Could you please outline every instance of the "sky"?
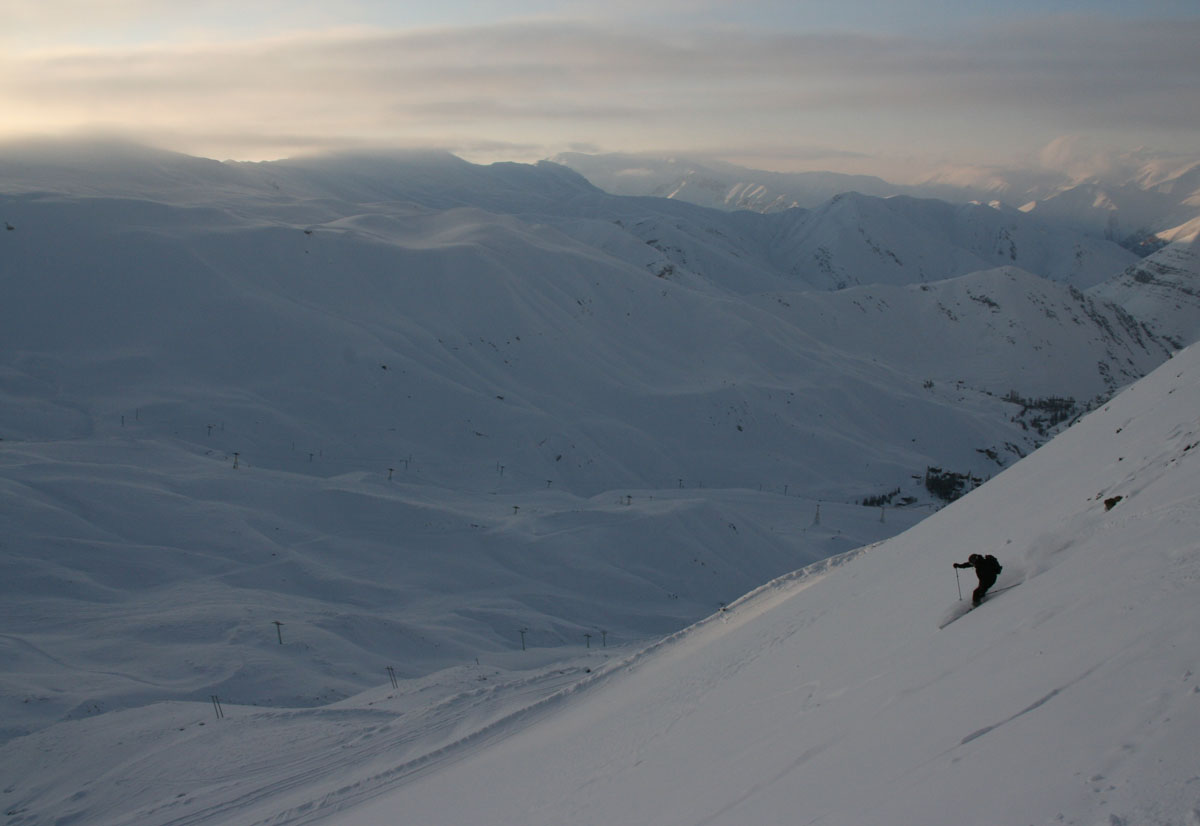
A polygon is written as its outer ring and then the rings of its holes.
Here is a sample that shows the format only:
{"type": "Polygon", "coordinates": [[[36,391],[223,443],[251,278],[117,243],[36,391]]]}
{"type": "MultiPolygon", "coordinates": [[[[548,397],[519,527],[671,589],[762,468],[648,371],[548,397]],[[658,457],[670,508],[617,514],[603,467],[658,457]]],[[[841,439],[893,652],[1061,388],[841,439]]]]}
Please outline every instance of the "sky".
{"type": "Polygon", "coordinates": [[[534,161],[564,151],[693,154],[779,171],[820,168],[883,174],[898,180],[944,164],[1026,164],[1051,142],[1085,140],[1090,148],[1194,154],[1200,147],[1200,6],[1194,0],[995,2],[924,0],[853,0],[836,4],[806,0],[614,0],[601,4],[576,0],[444,0],[438,3],[193,0],[186,4],[163,0],[0,0],[0,138],[92,134],[115,135],[216,159],[260,160],[363,147],[439,148],[476,161],[534,161]]]}

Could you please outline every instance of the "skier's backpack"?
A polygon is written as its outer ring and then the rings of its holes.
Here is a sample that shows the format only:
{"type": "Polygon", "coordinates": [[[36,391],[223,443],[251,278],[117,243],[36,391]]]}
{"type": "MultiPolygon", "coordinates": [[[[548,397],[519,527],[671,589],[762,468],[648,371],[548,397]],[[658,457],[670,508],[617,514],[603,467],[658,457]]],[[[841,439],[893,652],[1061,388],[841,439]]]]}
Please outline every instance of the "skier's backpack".
{"type": "Polygon", "coordinates": [[[984,558],[985,563],[989,566],[997,577],[1002,571],[1002,566],[993,555],[987,554],[984,558]]]}

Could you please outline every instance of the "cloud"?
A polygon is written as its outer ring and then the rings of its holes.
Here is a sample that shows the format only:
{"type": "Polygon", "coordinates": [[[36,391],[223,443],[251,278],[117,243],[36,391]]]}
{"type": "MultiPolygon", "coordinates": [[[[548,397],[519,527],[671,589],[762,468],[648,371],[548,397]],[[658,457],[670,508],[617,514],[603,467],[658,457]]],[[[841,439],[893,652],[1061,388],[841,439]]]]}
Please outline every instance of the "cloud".
{"type": "MultiPolygon", "coordinates": [[[[396,31],[349,29],[261,38],[246,42],[128,48],[112,47],[17,53],[0,58],[0,102],[9,132],[89,127],[139,128],[160,136],[208,135],[218,155],[259,158],[272,147],[314,149],[356,143],[465,145],[473,142],[548,151],[578,143],[634,150],[741,146],[741,156],[800,142],[836,147],[851,155],[871,151],[872,141],[976,142],[983,148],[1026,132],[1037,145],[1065,132],[1138,129],[1142,133],[1200,138],[1200,22],[1116,22],[1084,17],[1056,17],[940,37],[754,30],[733,27],[656,30],[550,21],[396,31]]],[[[139,7],[138,0],[124,0],[126,11],[139,7]]]]}

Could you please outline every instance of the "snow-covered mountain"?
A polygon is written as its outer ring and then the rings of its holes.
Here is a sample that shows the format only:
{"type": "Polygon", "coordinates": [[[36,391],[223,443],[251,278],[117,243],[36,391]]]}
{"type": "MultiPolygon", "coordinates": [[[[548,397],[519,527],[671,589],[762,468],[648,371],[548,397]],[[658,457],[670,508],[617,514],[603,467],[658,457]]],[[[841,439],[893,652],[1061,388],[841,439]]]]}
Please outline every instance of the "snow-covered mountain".
{"type": "Polygon", "coordinates": [[[1046,198],[1032,200],[1020,208],[1049,222],[1097,234],[1124,243],[1132,248],[1139,243],[1148,252],[1155,248],[1154,241],[1194,240],[1196,236],[1195,222],[1200,218],[1200,163],[1192,162],[1180,168],[1155,165],[1140,168],[1127,179],[1092,179],[1080,182],[1046,198]]]}
{"type": "Polygon", "coordinates": [[[877,177],[827,172],[780,173],[749,169],[728,163],[675,157],[663,158],[649,155],[561,153],[553,158],[554,162],[571,168],[605,191],[620,195],[662,197],[719,209],[742,209],[765,213],[795,208],[814,208],[840,193],[853,192],[886,197],[906,190],[877,177]]]}
{"type": "Polygon", "coordinates": [[[312,225],[338,220],[364,205],[408,203],[435,210],[469,207],[550,224],[586,244],[665,276],[677,271],[698,274],[730,291],[745,292],[781,285],[827,289],[867,283],[912,283],[937,280],[1004,265],[1018,266],[1047,278],[1085,288],[1111,277],[1136,261],[1134,254],[1076,231],[1052,229],[1016,210],[972,204],[953,205],[933,199],[885,198],[845,191],[808,210],[793,209],[768,219],[719,211],[661,198],[615,198],[595,188],[582,177],[557,164],[477,166],[447,154],[348,155],[258,164],[221,163],[127,146],[68,145],[64,148],[21,148],[8,159],[0,158],[0,176],[10,194],[55,192],[135,199],[253,213],[284,225],[312,225]]]}
{"type": "MultiPolygon", "coordinates": [[[[757,296],[761,306],[838,351],[887,364],[890,369],[956,378],[954,382],[1001,395],[1018,386],[1037,398],[1064,395],[1080,399],[1105,396],[1145,374],[1144,352],[1156,339],[1156,334],[1114,302],[1097,301],[1076,289],[1051,282],[1016,268],[1004,267],[934,283],[899,287],[876,285],[823,293],[801,292],[757,296]],[[1064,377],[1054,365],[1061,359],[1081,365],[1079,371],[1064,377]],[[1093,366],[1088,359],[1101,355],[1093,366]]],[[[1195,321],[1200,312],[1194,305],[1178,312],[1179,318],[1195,321]]]]}
{"type": "MultiPolygon", "coordinates": [[[[1139,823],[1154,826],[1189,823],[1197,817],[1195,732],[1200,724],[1200,685],[1193,643],[1200,572],[1200,424],[1200,351],[1192,348],[984,488],[893,540],[775,582],[650,651],[582,679],[541,706],[375,781],[379,799],[329,820],[343,826],[378,826],[401,816],[416,822],[741,824],[1139,823]],[[1005,566],[993,600],[939,629],[958,613],[950,565],[970,552],[994,552],[1005,566]]],[[[368,797],[363,788],[346,787],[316,805],[368,797]]]]}
{"type": "Polygon", "coordinates": [[[1134,264],[1118,277],[1093,288],[1091,294],[1100,300],[1113,302],[1123,307],[1140,319],[1159,336],[1177,346],[1198,340],[1200,329],[1197,325],[1197,313],[1200,308],[1200,240],[1174,242],[1134,264]]]}
{"type": "Polygon", "coordinates": [[[847,192],[812,212],[794,211],[754,222],[771,234],[760,245],[774,266],[816,289],[839,289],[859,283],[910,284],[941,280],[1001,266],[1017,266],[1051,280],[1084,289],[1108,279],[1115,270],[1133,264],[1137,257],[1116,245],[1080,234],[1052,230],[1015,210],[975,204],[956,205],[941,201],[900,196],[883,199],[847,192]]]}
{"type": "MultiPolygon", "coordinates": [[[[447,155],[357,156],[237,165],[127,148],[11,151],[0,162],[0,527],[3,759],[15,767],[11,823],[44,823],[78,810],[86,822],[167,822],[179,812],[149,787],[123,801],[55,797],[84,777],[77,763],[30,761],[79,735],[143,765],[167,728],[190,735],[194,704],[316,709],[380,685],[388,668],[409,689],[403,706],[431,726],[408,744],[433,751],[578,675],[554,663],[600,644],[596,655],[673,632],[781,574],[892,536],[1034,449],[1086,406],[1165,361],[1171,346],[1128,310],[1079,289],[1121,274],[1132,258],[1115,245],[1041,227],[1033,217],[995,208],[849,195],[811,211],[725,213],[671,200],[611,196],[559,164],[474,166],[447,155]],[[102,732],[137,720],[138,733],[120,748],[102,732]],[[488,689],[461,703],[463,679],[504,683],[488,689]],[[544,671],[505,678],[502,671],[544,665],[544,671]]],[[[306,730],[315,717],[264,712],[267,729],[287,718],[306,730]]],[[[224,785],[222,807],[249,805],[224,785]]],[[[325,772],[315,761],[288,786],[325,772]]],[[[358,706],[346,719],[379,719],[358,706]]],[[[375,754],[389,761],[399,742],[375,754]]]]}
{"type": "Polygon", "coordinates": [[[817,208],[834,196],[848,192],[885,197],[900,195],[960,202],[1002,203],[1036,215],[1042,223],[1118,242],[1141,254],[1152,252],[1160,241],[1194,240],[1200,213],[1200,162],[1195,158],[1162,158],[1139,153],[1082,164],[1067,164],[1067,168],[1009,169],[948,168],[917,184],[894,184],[875,177],[820,172],[778,173],[688,158],[614,154],[594,155],[563,153],[553,160],[574,169],[604,190],[625,195],[649,195],[677,199],[709,207],[771,212],[795,208],[817,208]]]}
{"type": "Polygon", "coordinates": [[[574,658],[545,667],[536,651],[493,654],[421,679],[390,682],[322,708],[280,710],[204,700],[160,704],[63,723],[0,747],[7,818],[13,823],[182,824],[509,824],[958,823],[1117,823],[1176,826],[1196,819],[1194,732],[1200,724],[1194,638],[1200,551],[1196,539],[1200,509],[1200,348],[1193,346],[976,491],[897,537],[856,549],[776,579],[679,633],[638,649],[575,646],[574,658]],[[991,600],[964,615],[950,566],[974,552],[994,552],[1005,566],[991,600]]]}

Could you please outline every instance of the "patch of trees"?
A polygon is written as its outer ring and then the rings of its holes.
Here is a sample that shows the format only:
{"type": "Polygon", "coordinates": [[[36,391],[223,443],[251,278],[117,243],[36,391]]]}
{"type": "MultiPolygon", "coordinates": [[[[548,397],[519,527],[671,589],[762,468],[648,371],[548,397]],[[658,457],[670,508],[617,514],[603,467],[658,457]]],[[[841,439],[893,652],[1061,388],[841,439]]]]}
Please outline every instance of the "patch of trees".
{"type": "Polygon", "coordinates": [[[984,480],[969,473],[959,473],[928,465],[924,477],[924,485],[930,494],[946,502],[951,502],[961,497],[980,485],[984,480]]]}
{"type": "MultiPolygon", "coordinates": [[[[873,496],[868,496],[861,500],[860,504],[869,507],[880,507],[893,504],[895,499],[902,490],[898,487],[886,493],[873,496]]],[[[916,500],[911,497],[905,497],[900,501],[900,505],[909,504],[916,500]]]]}
{"type": "Polygon", "coordinates": [[[1004,397],[1004,401],[1019,405],[1023,408],[1012,420],[1027,429],[1031,428],[1044,437],[1048,436],[1052,428],[1075,417],[1080,411],[1078,403],[1070,397],[1023,398],[1013,389],[1004,397]]]}

